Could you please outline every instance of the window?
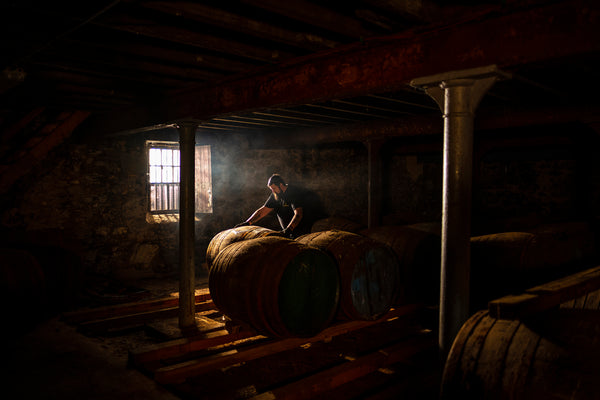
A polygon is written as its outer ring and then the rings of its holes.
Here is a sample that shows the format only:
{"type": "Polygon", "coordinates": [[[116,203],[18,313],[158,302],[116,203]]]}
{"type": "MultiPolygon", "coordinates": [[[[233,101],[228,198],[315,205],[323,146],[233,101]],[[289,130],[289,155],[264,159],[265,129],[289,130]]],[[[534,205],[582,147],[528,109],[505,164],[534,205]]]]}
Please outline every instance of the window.
{"type": "Polygon", "coordinates": [[[149,147],[149,154],[150,212],[169,213],[177,212],[179,207],[179,184],[180,178],[179,173],[180,169],[179,166],[180,156],[178,146],[170,146],[165,144],[164,147],[149,147]]]}
{"type": "MultiPolygon", "coordinates": [[[[180,190],[180,157],[179,144],[175,142],[148,142],[148,154],[149,202],[150,212],[156,214],[173,214],[179,212],[180,190]]],[[[212,190],[210,146],[203,146],[196,146],[195,157],[195,213],[212,213],[212,190]]]]}

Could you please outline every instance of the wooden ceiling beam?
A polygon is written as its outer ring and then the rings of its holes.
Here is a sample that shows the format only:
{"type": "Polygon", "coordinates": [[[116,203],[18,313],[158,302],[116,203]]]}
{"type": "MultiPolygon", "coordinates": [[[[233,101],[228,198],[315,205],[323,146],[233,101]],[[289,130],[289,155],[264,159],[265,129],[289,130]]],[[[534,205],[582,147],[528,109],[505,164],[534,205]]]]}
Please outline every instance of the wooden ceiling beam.
{"type": "Polygon", "coordinates": [[[203,69],[208,69],[214,71],[239,72],[246,71],[249,69],[256,68],[257,63],[237,61],[230,58],[221,57],[209,54],[200,50],[196,51],[191,50],[187,51],[176,50],[171,48],[128,41],[122,39],[117,42],[106,43],[104,42],[97,42],[86,39],[86,41],[81,41],[77,40],[65,40],[66,46],[88,46],[92,45],[94,48],[112,52],[117,52],[134,56],[142,57],[160,62],[175,64],[203,69]]]}
{"type": "Polygon", "coordinates": [[[218,37],[203,33],[165,25],[157,23],[151,20],[147,20],[138,18],[112,15],[112,16],[103,17],[101,21],[94,23],[107,29],[113,29],[128,32],[135,34],[182,44],[205,49],[220,53],[224,53],[234,55],[239,57],[261,61],[263,62],[274,63],[282,59],[288,59],[295,56],[295,54],[250,45],[232,40],[228,40],[218,37]]]}
{"type": "Polygon", "coordinates": [[[34,75],[40,82],[54,82],[56,86],[65,85],[71,85],[75,88],[86,88],[102,90],[107,92],[111,91],[115,93],[134,93],[147,86],[145,82],[141,82],[123,81],[109,77],[91,76],[84,72],[68,71],[52,68],[35,71],[34,75]]]}
{"type": "Polygon", "coordinates": [[[136,97],[133,93],[128,93],[121,90],[116,90],[108,88],[86,86],[64,83],[60,83],[55,86],[56,92],[95,96],[96,96],[108,99],[114,99],[126,101],[133,103],[136,97]]]}
{"type": "MultiPolygon", "coordinates": [[[[438,135],[441,142],[443,131],[443,119],[436,113],[411,116],[402,119],[384,120],[332,126],[306,130],[298,130],[292,135],[283,136],[278,132],[264,132],[265,140],[261,142],[268,146],[279,147],[307,146],[321,144],[347,142],[364,142],[375,139],[389,139],[401,137],[410,137],[438,135]]],[[[600,114],[600,106],[578,107],[557,107],[538,107],[526,110],[520,108],[506,109],[499,109],[495,108],[478,112],[478,117],[475,124],[476,133],[501,129],[508,129],[526,126],[534,126],[576,123],[588,124],[600,114]]]]}
{"type": "Polygon", "coordinates": [[[97,69],[104,72],[110,72],[116,76],[121,77],[126,80],[133,76],[145,75],[145,73],[165,76],[174,79],[191,82],[196,81],[205,81],[219,79],[225,76],[225,74],[213,71],[200,69],[189,67],[181,67],[155,61],[145,60],[127,55],[123,55],[116,53],[106,53],[85,47],[74,46],[69,48],[68,52],[62,52],[54,50],[45,50],[43,54],[37,58],[41,60],[43,56],[48,56],[47,62],[52,62],[51,60],[57,59],[63,62],[79,62],[83,54],[86,62],[86,68],[90,70],[97,69]]]}
{"type": "Polygon", "coordinates": [[[248,18],[229,12],[197,3],[185,2],[148,1],[139,3],[139,5],[150,9],[227,29],[232,29],[239,33],[256,37],[296,47],[313,51],[317,51],[338,46],[341,43],[327,39],[313,33],[296,32],[281,28],[256,20],[248,18]]]}
{"type": "Polygon", "coordinates": [[[202,93],[186,93],[172,98],[163,104],[165,110],[176,111],[170,117],[180,117],[186,114],[190,117],[201,118],[222,113],[276,105],[298,104],[403,89],[414,78],[450,71],[495,64],[502,68],[510,69],[522,65],[578,55],[600,50],[599,30],[600,6],[592,0],[574,0],[500,16],[490,16],[455,27],[430,31],[408,39],[405,35],[346,47],[343,51],[332,51],[310,59],[286,66],[272,72],[202,90],[202,93]]]}
{"type": "MultiPolygon", "coordinates": [[[[412,36],[406,34],[360,43],[281,65],[276,71],[270,69],[263,74],[226,82],[216,86],[183,91],[168,98],[151,110],[134,110],[119,120],[117,116],[111,120],[120,124],[121,131],[139,127],[141,120],[154,124],[185,119],[205,120],[220,114],[263,109],[270,107],[288,106],[375,93],[389,92],[406,88],[411,79],[444,72],[496,64],[499,68],[508,70],[531,63],[537,63],[600,51],[599,30],[600,6],[593,0],[572,0],[514,12],[499,16],[495,14],[453,27],[439,28],[432,27],[426,32],[412,36]]],[[[112,129],[120,128],[112,124],[112,129]]]]}
{"type": "Polygon", "coordinates": [[[362,0],[370,5],[374,6],[394,15],[399,16],[404,19],[409,21],[424,22],[431,22],[439,15],[440,11],[439,6],[428,0],[362,0]]]}
{"type": "MultiPolygon", "coordinates": [[[[47,60],[42,60],[31,63],[33,67],[40,66],[46,68],[53,69],[76,74],[94,76],[111,80],[123,84],[140,85],[147,84],[154,88],[161,86],[166,90],[188,86],[190,82],[185,80],[185,78],[176,75],[168,76],[162,76],[150,73],[130,72],[105,69],[101,69],[75,61],[69,63],[65,61],[57,62],[52,59],[47,60]]],[[[33,80],[33,75],[30,76],[33,80]]]]}
{"type": "Polygon", "coordinates": [[[298,21],[349,37],[356,39],[369,37],[374,35],[374,32],[364,28],[360,22],[353,18],[342,15],[331,10],[303,0],[290,0],[286,1],[276,0],[242,0],[242,2],[286,17],[298,21]]]}

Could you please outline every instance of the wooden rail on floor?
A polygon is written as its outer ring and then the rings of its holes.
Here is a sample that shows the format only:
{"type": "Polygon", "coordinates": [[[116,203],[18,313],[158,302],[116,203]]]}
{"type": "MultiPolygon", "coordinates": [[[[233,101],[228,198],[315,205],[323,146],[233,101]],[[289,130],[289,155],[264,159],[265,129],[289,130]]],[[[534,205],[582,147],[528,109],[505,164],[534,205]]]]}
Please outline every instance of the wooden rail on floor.
{"type": "Polygon", "coordinates": [[[489,302],[488,308],[490,316],[499,319],[517,319],[557,307],[564,303],[571,301],[595,291],[600,290],[600,266],[598,266],[526,290],[525,293],[517,295],[509,295],[489,302]]]}
{"type": "MultiPolygon", "coordinates": [[[[167,297],[158,299],[136,302],[132,302],[75,311],[63,313],[62,318],[69,323],[81,323],[86,321],[99,320],[118,316],[122,316],[139,313],[154,311],[170,307],[179,307],[179,297],[167,297]]],[[[208,289],[202,289],[197,291],[195,298],[196,303],[200,303],[212,300],[208,289]]]]}
{"type": "MultiPolygon", "coordinates": [[[[82,329],[98,333],[111,331],[143,325],[154,320],[174,317],[178,315],[179,297],[169,297],[158,299],[145,301],[120,304],[64,313],[62,317],[68,323],[76,324],[82,329]]],[[[207,289],[199,291],[195,298],[196,303],[195,308],[196,312],[202,312],[211,310],[215,308],[214,304],[211,299],[210,294],[207,289]]]]}
{"type": "Polygon", "coordinates": [[[430,331],[423,331],[421,335],[416,336],[358,358],[354,359],[347,359],[347,362],[278,388],[252,397],[255,400],[271,400],[278,399],[295,400],[310,399],[316,395],[338,387],[344,384],[365,376],[387,366],[406,360],[410,357],[437,345],[437,338],[432,335],[430,331]]]}
{"type": "MultiPolygon", "coordinates": [[[[328,340],[334,337],[400,317],[410,315],[418,310],[421,306],[412,304],[393,309],[384,317],[376,321],[350,321],[337,324],[327,328],[317,335],[307,338],[291,338],[277,340],[248,349],[231,352],[227,352],[209,357],[201,358],[162,367],[154,370],[154,377],[156,381],[163,384],[180,383],[189,377],[203,374],[213,370],[264,357],[299,347],[305,344],[328,340]]],[[[186,347],[198,350],[209,347],[202,339],[193,344],[194,339],[185,339],[172,343],[164,344],[171,356],[186,347]]],[[[146,357],[143,351],[132,356],[133,358],[142,359],[146,357]]],[[[159,350],[155,348],[149,351],[155,352],[159,350]]]]}
{"type": "MultiPolygon", "coordinates": [[[[107,332],[107,331],[139,326],[158,319],[164,319],[174,317],[178,315],[179,309],[177,306],[142,312],[101,319],[82,322],[79,325],[82,329],[95,332],[107,332]]],[[[195,310],[197,313],[211,310],[215,308],[214,303],[211,300],[195,304],[195,310]]]]}
{"type": "Polygon", "coordinates": [[[242,330],[237,332],[231,333],[224,329],[216,331],[209,332],[190,338],[185,338],[173,340],[164,343],[148,346],[142,349],[132,350],[129,353],[129,364],[140,366],[145,363],[177,357],[190,353],[229,343],[233,343],[240,340],[252,338],[258,340],[265,337],[257,334],[253,331],[247,330],[242,330]]]}
{"type": "MultiPolygon", "coordinates": [[[[247,325],[240,323],[222,323],[220,315],[207,292],[196,296],[196,312],[203,311],[201,318],[213,322],[200,325],[200,331],[195,335],[130,350],[128,364],[153,377],[157,383],[168,385],[175,392],[206,397],[223,395],[222,390],[246,390],[246,386],[237,387],[242,376],[246,376],[245,365],[278,372],[274,374],[259,374],[260,378],[248,387],[255,389],[246,398],[255,395],[257,399],[270,398],[310,398],[332,391],[343,391],[358,381],[369,392],[377,382],[398,383],[414,387],[413,382],[402,373],[398,375],[388,367],[398,368],[399,364],[408,365],[425,351],[437,351],[435,334],[419,324],[424,309],[422,304],[408,304],[393,308],[385,316],[374,321],[337,321],[317,335],[307,338],[273,338],[260,335],[247,325]],[[290,353],[305,360],[300,362],[301,367],[288,368],[290,353]],[[321,358],[326,353],[323,364],[315,367],[311,357],[321,358]],[[215,386],[216,393],[206,394],[206,385],[215,386]],[[361,352],[357,354],[356,338],[362,342],[361,352]]],[[[65,319],[85,329],[93,329],[97,333],[150,322],[157,323],[177,312],[178,298],[170,298],[111,306],[65,314],[65,319]]],[[[384,386],[395,394],[399,389],[394,386],[384,386]]]]}

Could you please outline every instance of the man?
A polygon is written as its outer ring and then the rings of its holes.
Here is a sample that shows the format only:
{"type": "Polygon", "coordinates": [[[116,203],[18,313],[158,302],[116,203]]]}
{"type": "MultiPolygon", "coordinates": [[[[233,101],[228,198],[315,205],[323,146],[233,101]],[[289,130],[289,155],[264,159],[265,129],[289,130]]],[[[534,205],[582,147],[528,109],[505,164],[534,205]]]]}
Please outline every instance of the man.
{"type": "Polygon", "coordinates": [[[250,225],[255,223],[274,211],[277,216],[282,229],[280,233],[284,236],[292,239],[299,236],[310,232],[310,227],[304,217],[304,199],[303,192],[299,189],[293,186],[287,185],[280,175],[274,174],[269,179],[267,184],[272,193],[262,207],[258,208],[246,221],[240,224],[235,227],[250,225]]]}

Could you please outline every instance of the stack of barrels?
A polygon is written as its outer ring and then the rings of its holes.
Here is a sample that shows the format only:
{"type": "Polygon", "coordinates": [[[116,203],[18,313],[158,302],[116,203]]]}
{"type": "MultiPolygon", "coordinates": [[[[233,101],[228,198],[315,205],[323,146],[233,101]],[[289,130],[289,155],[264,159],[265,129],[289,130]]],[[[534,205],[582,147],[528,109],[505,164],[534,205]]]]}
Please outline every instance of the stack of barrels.
{"type": "MultiPolygon", "coordinates": [[[[381,317],[393,306],[411,303],[435,306],[439,304],[441,254],[441,226],[439,222],[421,223],[397,226],[380,226],[361,230],[359,224],[349,224],[343,220],[326,220],[323,226],[343,224],[358,231],[351,232],[331,227],[302,236],[291,242],[279,236],[276,231],[254,226],[233,229],[221,232],[214,237],[208,248],[209,284],[215,304],[231,317],[235,315],[243,322],[250,320],[257,330],[280,336],[297,334],[310,335],[327,326],[332,318],[371,320],[381,317]],[[260,285],[255,280],[273,279],[265,285],[274,291],[269,298],[255,298],[259,293],[237,296],[246,290],[246,285],[260,285]],[[266,323],[259,324],[255,319],[270,320],[269,316],[259,315],[268,304],[274,303],[274,313],[283,319],[283,328],[265,328],[266,323]],[[303,268],[315,276],[306,275],[296,283],[284,281],[293,274],[278,275],[274,271],[300,268],[296,263],[303,263],[303,268]],[[298,311],[300,307],[312,314],[317,307],[323,311],[314,313],[315,321],[308,321],[309,316],[301,317],[298,311]],[[302,287],[307,297],[302,299],[286,298],[287,293],[300,293],[296,286],[302,287]],[[304,254],[309,248],[313,252],[308,265],[304,254]],[[295,311],[287,310],[292,304],[296,304],[295,311]],[[305,321],[293,327],[292,321],[305,321]],[[306,330],[300,329],[301,324],[307,324],[306,330]],[[277,254],[267,247],[277,248],[277,254]],[[321,297],[312,297],[318,292],[321,297]]],[[[544,225],[526,232],[504,232],[472,237],[470,241],[471,253],[471,299],[472,313],[486,306],[488,301],[573,272],[586,266],[595,256],[595,236],[589,224],[577,222],[544,225]]]]}
{"type": "Polygon", "coordinates": [[[83,270],[82,263],[77,251],[77,242],[60,230],[42,230],[25,233],[16,232],[3,232],[1,236],[4,246],[0,250],[0,311],[11,323],[10,333],[17,335],[24,333],[41,321],[60,312],[75,306],[80,299],[83,270]]]}
{"type": "Polygon", "coordinates": [[[334,230],[316,232],[298,237],[297,241],[308,246],[314,247],[326,252],[334,258],[338,267],[341,285],[340,292],[340,306],[338,314],[339,319],[362,320],[375,320],[387,313],[397,296],[400,278],[400,271],[397,259],[389,247],[382,243],[364,236],[344,231],[334,230]]]}
{"type": "Polygon", "coordinates": [[[357,320],[374,320],[387,313],[396,297],[399,278],[399,267],[395,256],[391,250],[382,243],[354,233],[335,230],[312,233],[293,240],[284,238],[265,228],[249,226],[243,229],[237,228],[221,232],[214,237],[207,249],[207,263],[209,270],[209,287],[213,301],[219,310],[232,319],[248,324],[259,333],[275,337],[313,336],[328,326],[334,319],[357,320]]]}
{"type": "Polygon", "coordinates": [[[14,248],[0,248],[0,309],[5,320],[10,322],[10,327],[7,332],[19,335],[32,328],[45,314],[45,310],[39,310],[44,307],[47,294],[47,287],[43,269],[36,257],[26,250],[14,248]]]}
{"type": "Polygon", "coordinates": [[[441,228],[439,223],[421,223],[419,224],[380,226],[362,230],[360,234],[387,245],[394,253],[399,263],[401,282],[401,286],[397,291],[398,295],[395,300],[395,304],[408,303],[418,303],[430,305],[437,305],[439,301],[439,282],[441,259],[441,228]]]}
{"type": "MultiPolygon", "coordinates": [[[[547,296],[544,301],[550,309],[536,313],[526,313],[513,319],[493,318],[483,300],[479,306],[484,308],[474,313],[463,325],[456,337],[447,357],[442,378],[441,399],[448,399],[597,399],[600,388],[598,383],[600,347],[598,336],[600,329],[600,291],[595,290],[575,299],[556,306],[568,290],[538,292],[547,296]]],[[[569,222],[558,224],[548,224],[523,232],[507,232],[471,238],[472,270],[475,278],[481,280],[486,271],[489,276],[480,289],[489,297],[496,291],[509,289],[511,294],[519,294],[524,289],[559,278],[578,286],[577,293],[588,285],[571,276],[585,268],[597,266],[597,255],[595,233],[590,224],[583,222],[569,222]]]]}
{"type": "Polygon", "coordinates": [[[590,400],[598,398],[600,369],[598,358],[600,354],[600,343],[597,339],[600,328],[600,315],[598,311],[560,308],[523,319],[507,320],[494,318],[485,310],[475,313],[463,326],[455,339],[447,359],[442,378],[441,399],[523,399],[527,400],[568,399],[590,400]]]}
{"type": "Polygon", "coordinates": [[[503,232],[472,237],[470,242],[471,250],[471,302],[473,311],[486,307],[488,301],[508,294],[521,292],[530,287],[565,276],[587,267],[594,263],[597,256],[595,233],[588,222],[566,222],[565,223],[545,224],[527,231],[503,232]]]}

